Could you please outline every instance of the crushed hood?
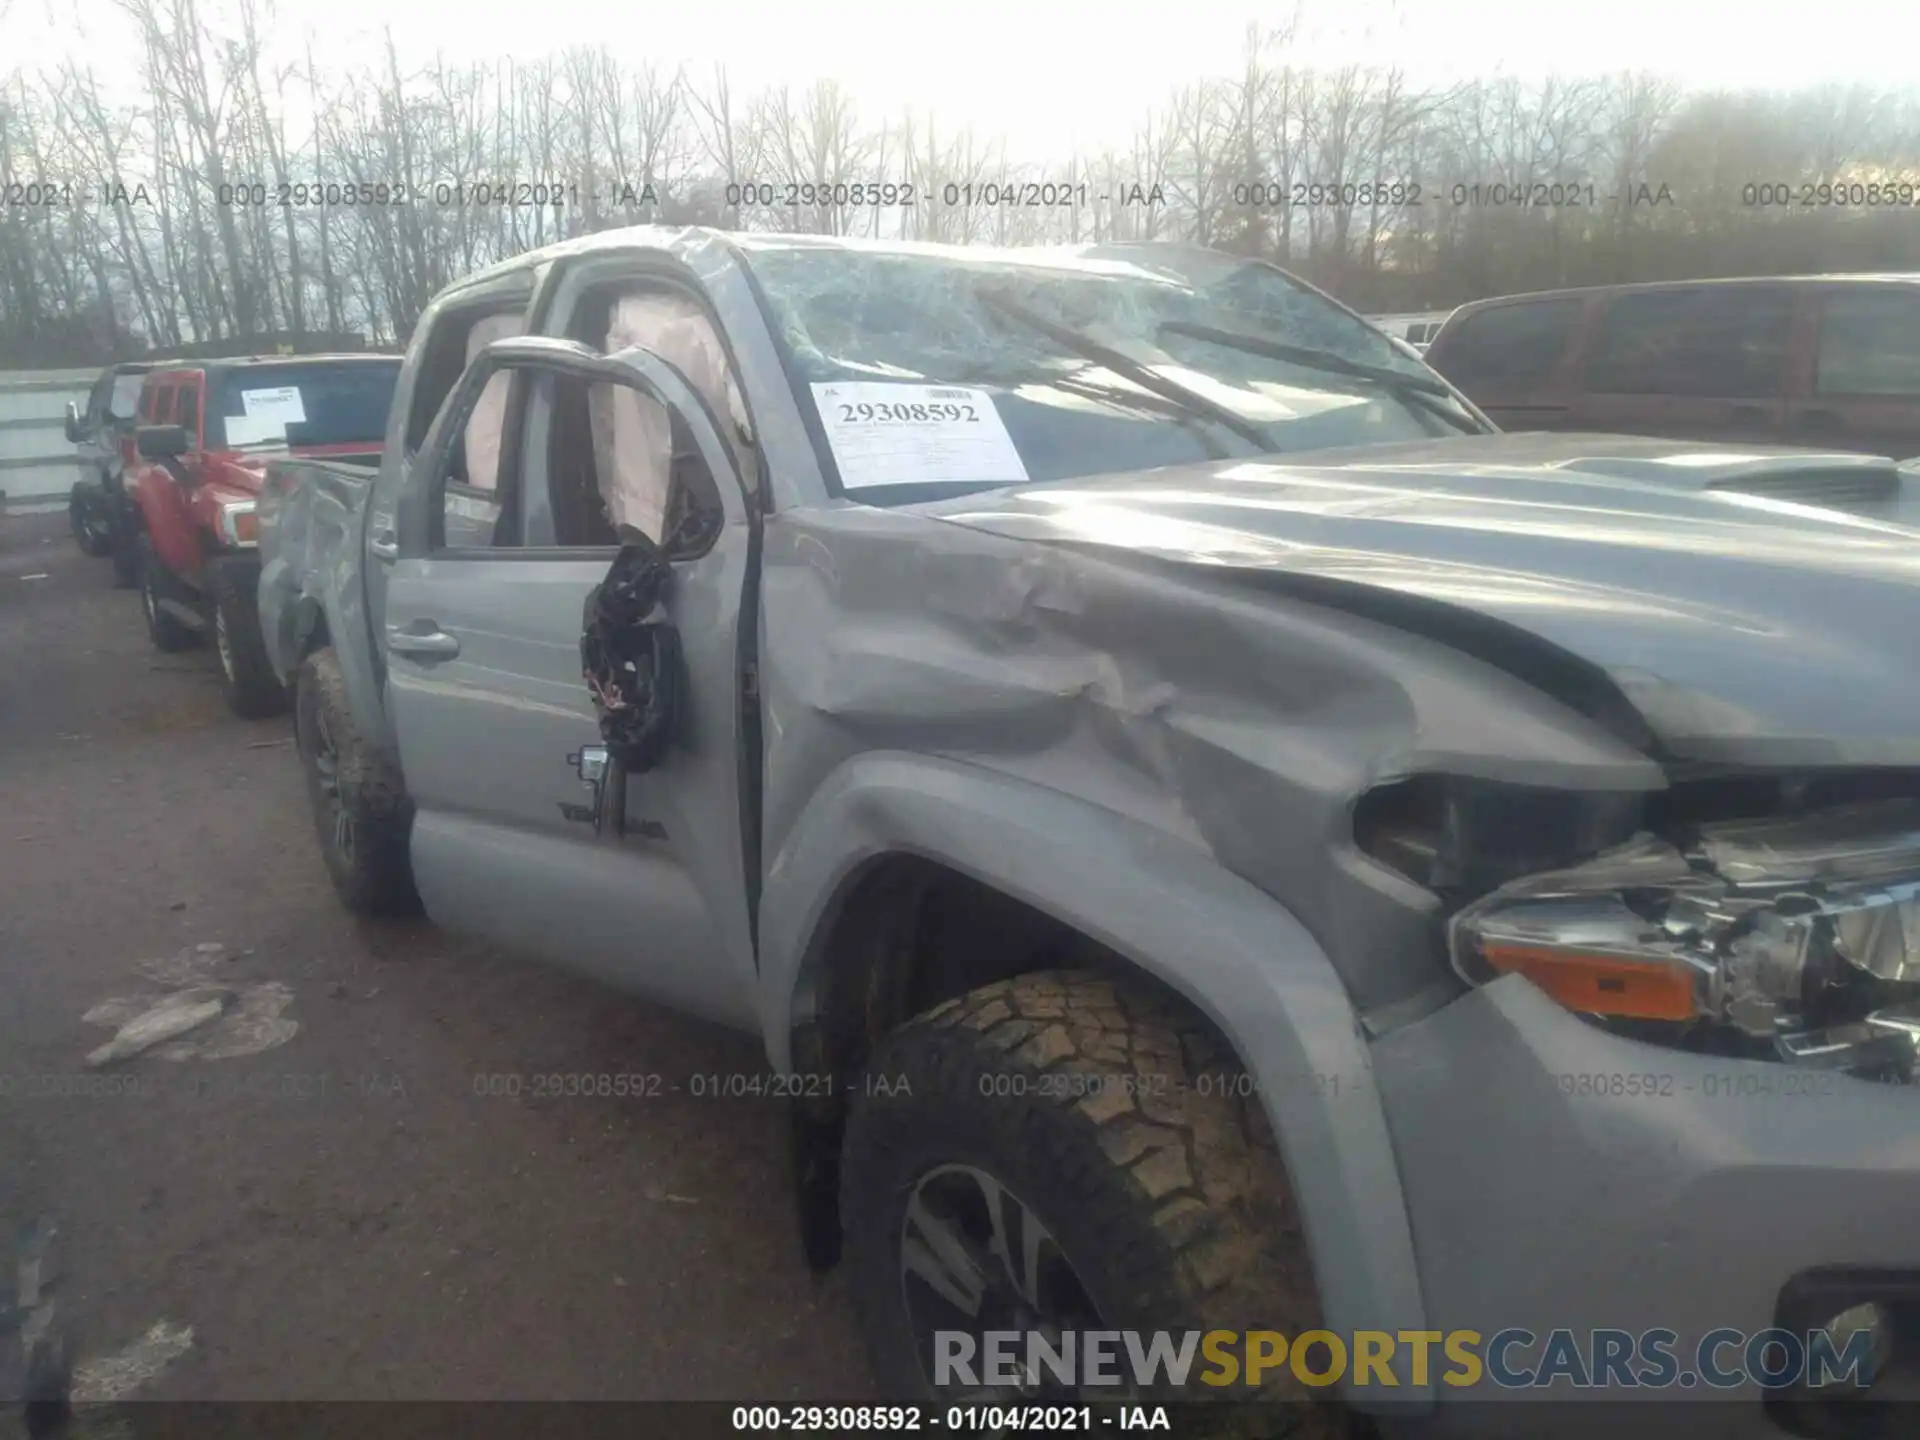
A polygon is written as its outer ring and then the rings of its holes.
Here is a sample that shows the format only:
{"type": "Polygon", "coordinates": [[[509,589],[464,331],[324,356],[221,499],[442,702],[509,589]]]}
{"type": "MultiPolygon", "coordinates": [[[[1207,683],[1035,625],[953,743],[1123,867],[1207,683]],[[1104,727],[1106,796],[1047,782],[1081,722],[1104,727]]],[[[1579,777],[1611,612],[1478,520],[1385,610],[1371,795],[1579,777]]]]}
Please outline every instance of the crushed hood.
{"type": "Polygon", "coordinates": [[[1373,612],[1444,641],[1523,633],[1531,642],[1507,653],[1522,675],[1540,657],[1602,674],[1644,722],[1654,748],[1676,760],[1763,766],[1920,764],[1920,532],[1898,522],[1920,518],[1891,461],[1865,455],[1684,444],[1628,437],[1543,434],[1482,436],[1178,467],[999,491],[927,506],[927,514],[1010,537],[1101,549],[1117,557],[1220,571],[1318,603],[1373,612]]]}

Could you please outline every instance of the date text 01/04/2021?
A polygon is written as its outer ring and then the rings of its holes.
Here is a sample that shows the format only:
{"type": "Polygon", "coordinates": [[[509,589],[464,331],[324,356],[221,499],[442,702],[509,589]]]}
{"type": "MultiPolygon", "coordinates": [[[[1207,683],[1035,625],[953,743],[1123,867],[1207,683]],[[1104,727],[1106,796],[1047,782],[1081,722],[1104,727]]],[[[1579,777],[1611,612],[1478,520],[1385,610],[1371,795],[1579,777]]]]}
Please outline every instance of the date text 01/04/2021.
{"type": "Polygon", "coordinates": [[[683,1096],[694,1099],[811,1099],[858,1092],[871,1096],[911,1095],[908,1078],[875,1072],[844,1080],[829,1074],[754,1072],[698,1072],[675,1080],[656,1072],[594,1073],[524,1072],[476,1073],[472,1078],[472,1094],[485,1098],[570,1099],[651,1099],[683,1096]]]}
{"type": "Polygon", "coordinates": [[[1165,188],[1160,184],[1141,182],[1103,182],[1098,185],[1070,180],[998,180],[955,182],[876,181],[805,182],[783,181],[755,181],[727,183],[722,194],[726,204],[733,207],[790,207],[909,208],[917,206],[969,207],[1068,208],[1096,204],[1151,207],[1166,204],[1165,188]]]}
{"type": "Polygon", "coordinates": [[[617,180],[604,182],[600,188],[583,190],[576,181],[455,180],[426,183],[375,181],[323,182],[231,182],[214,186],[216,203],[224,207],[259,208],[378,208],[398,205],[440,208],[567,208],[590,204],[626,208],[657,205],[661,197],[655,185],[617,180]]]}
{"type": "Polygon", "coordinates": [[[1674,199],[1670,185],[1643,183],[1622,187],[1619,193],[1603,192],[1589,182],[1457,182],[1444,189],[1409,181],[1325,182],[1241,181],[1232,186],[1228,196],[1233,206],[1275,209],[1314,209],[1321,208],[1398,210],[1435,204],[1457,207],[1577,208],[1673,206],[1674,199]]]}
{"type": "Polygon", "coordinates": [[[1109,1430],[1171,1432],[1174,1428],[1167,1407],[1135,1404],[1095,1405],[966,1405],[935,1407],[912,1405],[745,1405],[733,1407],[731,1419],[734,1431],[792,1433],[891,1433],[936,1430],[998,1434],[1010,1431],[1090,1433],[1109,1430]]]}

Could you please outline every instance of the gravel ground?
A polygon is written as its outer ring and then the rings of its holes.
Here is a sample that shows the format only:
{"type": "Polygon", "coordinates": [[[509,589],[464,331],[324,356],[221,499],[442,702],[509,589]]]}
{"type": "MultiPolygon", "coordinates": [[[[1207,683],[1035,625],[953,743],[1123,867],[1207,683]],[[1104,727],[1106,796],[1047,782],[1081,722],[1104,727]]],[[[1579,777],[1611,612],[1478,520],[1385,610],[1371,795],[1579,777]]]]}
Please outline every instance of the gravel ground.
{"type": "Polygon", "coordinates": [[[762,1070],[761,1046],[421,925],[363,925],[343,913],[324,880],[285,720],[238,722],[225,711],[209,651],[164,657],[148,645],[133,592],[113,590],[107,563],[79,556],[60,516],[0,517],[0,1224],[0,1243],[42,1215],[58,1224],[56,1310],[89,1386],[172,1399],[859,1399],[873,1392],[840,1281],[805,1269],[787,1189],[778,1102],[687,1097],[538,1099],[476,1095],[476,1077],[554,1073],[663,1075],[762,1070]],[[138,966],[184,953],[222,986],[243,994],[291,994],[279,1016],[299,1027],[286,1043],[237,1058],[134,1058],[111,1072],[87,1071],[84,1057],[115,1031],[82,1018],[104,1000],[164,994],[138,966]],[[85,1093],[103,1072],[128,1093],[85,1093]]]}

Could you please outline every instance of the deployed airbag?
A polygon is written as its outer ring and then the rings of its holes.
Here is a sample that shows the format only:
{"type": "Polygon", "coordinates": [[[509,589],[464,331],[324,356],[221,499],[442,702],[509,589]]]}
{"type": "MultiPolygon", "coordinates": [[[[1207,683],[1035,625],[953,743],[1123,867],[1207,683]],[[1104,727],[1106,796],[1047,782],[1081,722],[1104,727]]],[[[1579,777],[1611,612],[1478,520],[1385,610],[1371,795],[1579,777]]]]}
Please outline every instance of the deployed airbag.
{"type": "MultiPolygon", "coordinates": [[[[506,410],[512,373],[502,369],[489,378],[464,430],[466,482],[475,488],[491,492],[497,488],[506,410]]],[[[467,342],[467,359],[470,364],[486,345],[525,333],[524,318],[516,312],[485,317],[472,325],[467,342]]]]}
{"type": "MultiPolygon", "coordinates": [[[[654,398],[634,388],[601,383],[590,390],[590,418],[602,496],[613,524],[633,527],[657,542],[667,541],[672,514],[674,437],[669,411],[654,398]]],[[[746,431],[745,408],[720,338],[703,309],[695,301],[671,292],[650,292],[622,297],[613,308],[604,348],[610,354],[641,344],[678,368],[712,408],[739,463],[744,463],[737,438],[746,431]]]]}

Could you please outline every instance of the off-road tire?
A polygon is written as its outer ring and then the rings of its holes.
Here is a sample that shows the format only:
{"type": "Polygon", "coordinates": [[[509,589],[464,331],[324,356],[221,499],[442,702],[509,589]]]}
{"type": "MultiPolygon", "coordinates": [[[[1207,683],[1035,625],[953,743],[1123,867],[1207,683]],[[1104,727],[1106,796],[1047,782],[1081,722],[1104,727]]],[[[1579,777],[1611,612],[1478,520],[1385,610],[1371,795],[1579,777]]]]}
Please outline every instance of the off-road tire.
{"type": "Polygon", "coordinates": [[[84,555],[95,558],[107,555],[112,548],[111,535],[96,528],[77,486],[70,494],[69,505],[70,528],[77,546],[84,555]]]}
{"type": "Polygon", "coordinates": [[[160,600],[167,592],[166,575],[153,551],[150,538],[142,532],[136,543],[141,606],[150,640],[157,649],[170,653],[183,651],[198,645],[200,634],[184,622],[160,608],[160,600]]]}
{"type": "Polygon", "coordinates": [[[264,718],[286,711],[288,694],[274,672],[264,644],[255,597],[233,586],[230,576],[216,564],[207,568],[209,618],[224,691],[230,709],[240,718],[264,718]]]}
{"type": "Polygon", "coordinates": [[[410,866],[409,843],[412,813],[399,772],[356,730],[337,654],[328,646],[310,653],[297,670],[293,694],[296,740],[318,836],[332,883],[344,906],[356,914],[378,917],[413,915],[421,909],[410,866]],[[340,801],[351,827],[351,845],[343,849],[337,838],[335,812],[327,787],[322,749],[325,741],[331,742],[334,774],[340,801]]]}
{"type": "MultiPolygon", "coordinates": [[[[844,1145],[841,1200],[853,1294],[881,1386],[889,1396],[927,1398],[933,1393],[915,1349],[903,1297],[899,1251],[905,1207],[919,1179],[937,1166],[960,1164],[985,1170],[1018,1197],[1053,1234],[1108,1327],[1146,1331],[1276,1330],[1290,1337],[1320,1327],[1320,1307],[1292,1192],[1257,1098],[1244,1073],[1201,1019],[1148,986],[1075,971],[1051,971],[988,985],[941,1005],[894,1031],[877,1046],[853,1098],[844,1145]]],[[[1151,1400],[1229,1398],[1208,1418],[1214,1434],[1349,1437],[1357,1431],[1326,1390],[1309,1390],[1287,1373],[1267,1373],[1258,1393],[1196,1384],[1208,1363],[1197,1355],[1186,1387],[1151,1400]]]]}

